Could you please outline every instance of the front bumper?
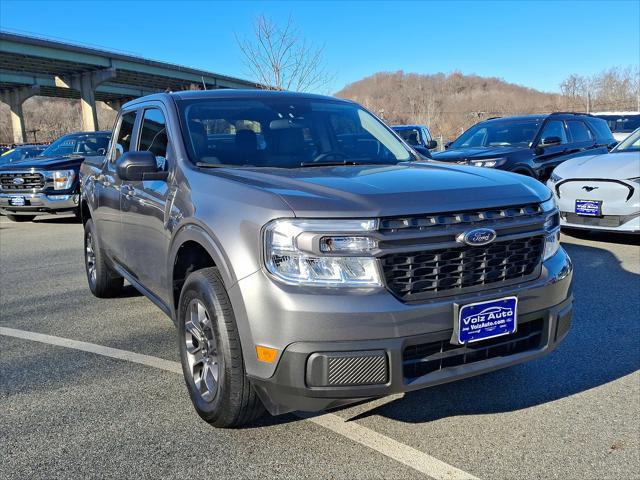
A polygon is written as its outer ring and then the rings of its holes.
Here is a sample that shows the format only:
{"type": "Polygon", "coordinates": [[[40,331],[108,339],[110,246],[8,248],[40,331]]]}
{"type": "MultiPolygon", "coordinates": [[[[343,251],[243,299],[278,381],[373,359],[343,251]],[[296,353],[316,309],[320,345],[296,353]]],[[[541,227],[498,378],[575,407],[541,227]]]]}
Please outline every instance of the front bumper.
{"type": "Polygon", "coordinates": [[[71,194],[51,195],[40,193],[31,194],[13,193],[2,193],[0,196],[0,210],[3,214],[20,215],[32,215],[40,213],[55,213],[74,210],[78,207],[79,198],[79,194],[71,194]],[[15,197],[20,197],[24,198],[24,206],[11,205],[11,199],[15,197]]]}
{"type": "Polygon", "coordinates": [[[415,304],[402,303],[385,289],[344,293],[338,289],[321,290],[287,286],[274,282],[262,271],[241,280],[229,290],[241,338],[246,371],[266,407],[274,414],[297,410],[316,411],[334,407],[362,399],[410,391],[483,373],[533,359],[553,350],[566,334],[570,326],[572,307],[572,265],[564,250],[560,249],[558,253],[544,263],[540,277],[535,281],[456,296],[435,299],[415,304]],[[540,327],[539,343],[526,350],[503,356],[487,355],[486,359],[437,369],[425,375],[409,378],[404,370],[403,353],[406,346],[439,342],[447,344],[453,329],[454,303],[471,303],[503,297],[517,294],[519,325],[535,321],[540,327]],[[383,351],[387,361],[387,375],[383,384],[355,386],[316,386],[309,360],[317,353],[358,353],[383,351]],[[279,353],[276,362],[270,364],[256,360],[255,345],[263,345],[278,349],[279,353]]]}

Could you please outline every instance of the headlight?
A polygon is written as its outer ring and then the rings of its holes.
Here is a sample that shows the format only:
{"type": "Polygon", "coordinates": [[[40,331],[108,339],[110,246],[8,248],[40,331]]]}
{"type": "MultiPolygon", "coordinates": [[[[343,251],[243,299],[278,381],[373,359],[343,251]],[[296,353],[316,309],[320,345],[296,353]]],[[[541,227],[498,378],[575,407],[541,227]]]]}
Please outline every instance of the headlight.
{"type": "Polygon", "coordinates": [[[554,197],[551,197],[550,199],[540,204],[541,210],[547,215],[544,226],[546,232],[543,259],[545,261],[557,253],[560,246],[560,229],[559,225],[560,219],[556,201],[554,197]]]}
{"type": "Polygon", "coordinates": [[[560,230],[561,229],[557,228],[545,237],[545,246],[544,250],[543,261],[545,261],[555,255],[559,249],[560,245],[560,230]]]}
{"type": "Polygon", "coordinates": [[[377,259],[372,256],[372,252],[377,248],[377,241],[366,234],[377,228],[376,220],[354,220],[334,221],[287,219],[271,221],[264,229],[265,263],[267,270],[273,275],[286,283],[304,285],[339,286],[381,286],[382,282],[377,259]]]}
{"type": "Polygon", "coordinates": [[[62,170],[52,172],[52,178],[53,182],[54,190],[68,190],[72,185],[75,178],[75,174],[74,170],[62,170]]]}
{"type": "Polygon", "coordinates": [[[553,172],[550,177],[550,180],[554,183],[556,183],[562,180],[562,177],[561,177],[554,172],[553,172]]]}
{"type": "Polygon", "coordinates": [[[507,158],[490,158],[492,159],[470,160],[470,164],[477,167],[488,167],[492,168],[500,166],[506,163],[507,158]]]}

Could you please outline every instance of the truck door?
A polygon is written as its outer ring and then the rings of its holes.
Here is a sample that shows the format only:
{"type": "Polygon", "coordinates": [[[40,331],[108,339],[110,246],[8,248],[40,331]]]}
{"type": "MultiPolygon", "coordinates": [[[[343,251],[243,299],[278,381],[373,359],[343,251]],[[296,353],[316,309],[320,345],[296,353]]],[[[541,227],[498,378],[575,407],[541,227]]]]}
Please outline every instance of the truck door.
{"type": "Polygon", "coordinates": [[[98,234],[100,247],[106,251],[110,257],[119,263],[124,263],[124,256],[121,233],[120,193],[122,182],[116,173],[115,163],[122,154],[130,150],[132,139],[135,131],[136,121],[136,110],[122,113],[113,134],[111,144],[106,156],[102,172],[96,177],[95,188],[97,199],[97,207],[94,211],[94,220],[98,234]]]}
{"type": "MultiPolygon", "coordinates": [[[[122,219],[122,236],[126,246],[126,264],[128,269],[146,289],[150,291],[166,303],[170,304],[170,290],[168,286],[166,261],[171,237],[172,200],[171,173],[168,180],[124,181],[122,187],[121,205],[122,219]]],[[[151,151],[155,156],[160,171],[170,172],[175,163],[175,159],[167,129],[166,114],[162,105],[154,103],[142,110],[139,132],[134,150],[141,151],[151,151]]]]}

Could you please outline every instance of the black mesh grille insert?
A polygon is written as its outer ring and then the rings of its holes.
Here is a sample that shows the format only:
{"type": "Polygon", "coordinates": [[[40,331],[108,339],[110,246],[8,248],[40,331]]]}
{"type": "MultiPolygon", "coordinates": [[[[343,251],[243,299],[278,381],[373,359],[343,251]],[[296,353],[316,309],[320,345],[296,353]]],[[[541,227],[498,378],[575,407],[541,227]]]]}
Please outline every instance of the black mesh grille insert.
{"type": "Polygon", "coordinates": [[[542,318],[518,325],[518,331],[512,334],[470,344],[464,346],[451,344],[448,339],[430,343],[408,346],[403,350],[403,369],[405,380],[410,380],[450,367],[462,365],[497,357],[502,357],[537,349],[541,346],[544,323],[542,318]]]}
{"type": "Polygon", "coordinates": [[[528,238],[505,241],[478,247],[464,246],[454,249],[445,249],[406,253],[390,254],[381,258],[387,287],[404,301],[418,300],[427,293],[438,294],[453,290],[524,278],[534,273],[541,260],[544,247],[544,237],[538,236],[528,238]]]}

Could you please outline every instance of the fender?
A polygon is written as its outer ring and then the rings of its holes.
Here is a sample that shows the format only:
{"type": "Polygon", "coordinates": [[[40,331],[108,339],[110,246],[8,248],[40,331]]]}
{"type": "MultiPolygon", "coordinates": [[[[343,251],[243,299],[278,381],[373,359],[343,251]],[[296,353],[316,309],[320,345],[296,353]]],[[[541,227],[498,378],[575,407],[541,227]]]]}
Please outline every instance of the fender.
{"type": "MultiPolygon", "coordinates": [[[[169,247],[169,253],[167,261],[167,272],[173,272],[173,267],[179,249],[186,241],[193,241],[201,245],[207,252],[213,260],[221,275],[226,289],[228,290],[237,282],[237,278],[229,260],[221,247],[219,242],[213,233],[209,231],[206,226],[194,219],[190,219],[190,221],[184,223],[177,228],[169,247]]],[[[172,275],[167,275],[168,280],[167,291],[172,292],[172,275]]]]}

